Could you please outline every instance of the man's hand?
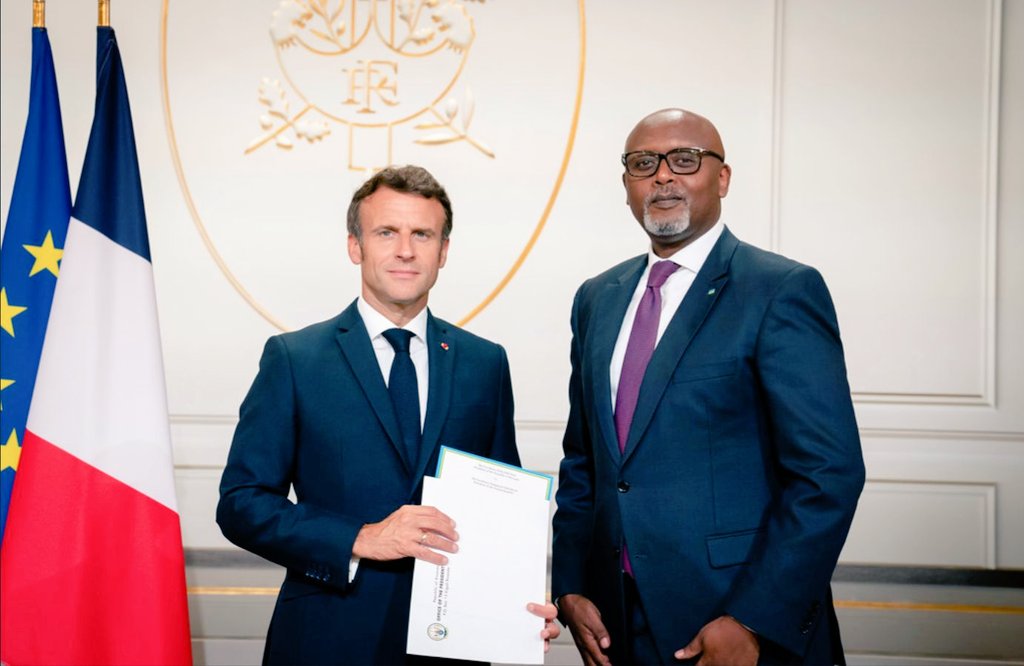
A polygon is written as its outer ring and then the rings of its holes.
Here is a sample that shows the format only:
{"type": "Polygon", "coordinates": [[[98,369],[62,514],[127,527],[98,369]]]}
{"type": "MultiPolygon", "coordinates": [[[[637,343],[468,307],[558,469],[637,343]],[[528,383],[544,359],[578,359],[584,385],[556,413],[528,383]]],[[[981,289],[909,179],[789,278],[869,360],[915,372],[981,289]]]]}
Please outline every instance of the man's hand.
{"type": "Polygon", "coordinates": [[[454,553],[458,550],[454,521],[434,507],[411,505],[404,505],[380,522],[364,525],[357,535],[352,551],[354,557],[376,560],[394,560],[406,557],[413,557],[439,565],[446,565],[449,559],[436,550],[454,553]]]}
{"type": "Polygon", "coordinates": [[[576,594],[567,594],[559,598],[559,607],[562,618],[569,628],[579,651],[586,666],[611,666],[611,661],[604,651],[610,647],[611,642],[610,637],[601,619],[600,613],[596,606],[586,597],[576,594]]]}
{"type": "Polygon", "coordinates": [[[691,642],[684,648],[675,652],[675,659],[692,658],[701,654],[697,666],[755,666],[759,656],[759,645],[754,634],[730,616],[722,616],[705,625],[691,642]]]}
{"type": "Polygon", "coordinates": [[[550,648],[550,641],[556,638],[560,635],[560,628],[554,621],[557,616],[558,610],[552,603],[541,604],[529,603],[526,610],[535,615],[544,618],[545,622],[544,628],[540,634],[544,641],[544,652],[547,653],[550,648]]]}

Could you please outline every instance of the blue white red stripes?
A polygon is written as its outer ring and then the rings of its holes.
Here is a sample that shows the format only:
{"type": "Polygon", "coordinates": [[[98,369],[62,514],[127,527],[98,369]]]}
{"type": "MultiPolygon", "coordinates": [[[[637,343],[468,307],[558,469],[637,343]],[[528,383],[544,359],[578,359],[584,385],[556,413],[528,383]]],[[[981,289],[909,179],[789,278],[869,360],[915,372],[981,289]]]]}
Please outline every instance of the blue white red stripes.
{"type": "Polygon", "coordinates": [[[3,606],[0,657],[7,664],[191,664],[191,651],[180,522],[176,507],[169,429],[153,277],[130,113],[117,45],[111,28],[99,28],[96,112],[43,347],[0,562],[0,600],[3,606]]]}

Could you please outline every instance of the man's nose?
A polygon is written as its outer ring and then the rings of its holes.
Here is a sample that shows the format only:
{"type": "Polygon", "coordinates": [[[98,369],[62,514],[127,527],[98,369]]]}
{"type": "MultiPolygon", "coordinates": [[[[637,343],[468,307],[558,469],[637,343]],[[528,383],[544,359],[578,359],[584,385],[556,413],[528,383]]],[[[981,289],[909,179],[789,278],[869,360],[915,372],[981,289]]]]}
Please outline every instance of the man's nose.
{"type": "Polygon", "coordinates": [[[655,183],[662,184],[674,181],[676,175],[669,167],[667,158],[663,157],[659,161],[659,165],[654,175],[655,183]]]}
{"type": "Polygon", "coordinates": [[[414,255],[414,247],[411,234],[401,234],[399,237],[399,241],[397,251],[398,257],[405,259],[411,259],[414,255]]]}

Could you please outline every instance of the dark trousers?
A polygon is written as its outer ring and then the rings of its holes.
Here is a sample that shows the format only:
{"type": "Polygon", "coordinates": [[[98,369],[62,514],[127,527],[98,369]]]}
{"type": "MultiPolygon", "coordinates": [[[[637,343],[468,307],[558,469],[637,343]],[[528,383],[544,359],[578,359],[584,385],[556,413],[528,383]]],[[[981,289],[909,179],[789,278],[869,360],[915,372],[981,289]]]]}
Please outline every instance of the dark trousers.
{"type": "Polygon", "coordinates": [[[628,657],[628,663],[635,666],[657,665],[663,663],[660,657],[651,632],[647,617],[638,593],[635,580],[632,576],[623,572],[623,581],[628,657]]]}

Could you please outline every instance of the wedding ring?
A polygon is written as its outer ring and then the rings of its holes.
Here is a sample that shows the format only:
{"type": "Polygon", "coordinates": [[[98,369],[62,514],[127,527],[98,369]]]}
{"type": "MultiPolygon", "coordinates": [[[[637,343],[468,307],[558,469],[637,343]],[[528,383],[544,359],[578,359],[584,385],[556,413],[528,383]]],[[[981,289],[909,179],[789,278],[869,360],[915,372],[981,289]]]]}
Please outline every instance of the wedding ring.
{"type": "Polygon", "coordinates": [[[428,536],[427,532],[423,531],[419,540],[419,544],[424,544],[428,536]]]}

